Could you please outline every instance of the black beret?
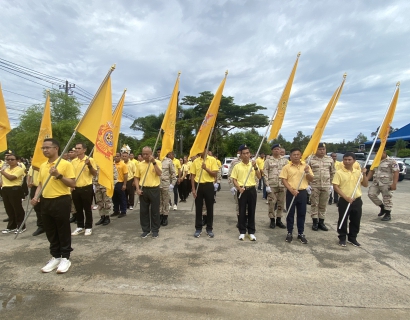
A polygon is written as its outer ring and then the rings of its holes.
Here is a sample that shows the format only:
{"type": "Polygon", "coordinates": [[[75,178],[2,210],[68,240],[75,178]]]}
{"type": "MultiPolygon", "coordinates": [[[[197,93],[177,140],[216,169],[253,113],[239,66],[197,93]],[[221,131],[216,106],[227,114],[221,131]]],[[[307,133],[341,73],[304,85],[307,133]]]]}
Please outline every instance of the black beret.
{"type": "Polygon", "coordinates": [[[326,144],[321,142],[320,144],[319,142],[318,148],[326,148],[326,144]]]}
{"type": "Polygon", "coordinates": [[[281,148],[281,145],[279,144],[273,144],[271,148],[271,150],[278,147],[281,148]]]}
{"type": "Polygon", "coordinates": [[[242,144],[244,145],[239,146],[238,151],[242,151],[244,149],[249,148],[245,145],[247,144],[242,144]]]}

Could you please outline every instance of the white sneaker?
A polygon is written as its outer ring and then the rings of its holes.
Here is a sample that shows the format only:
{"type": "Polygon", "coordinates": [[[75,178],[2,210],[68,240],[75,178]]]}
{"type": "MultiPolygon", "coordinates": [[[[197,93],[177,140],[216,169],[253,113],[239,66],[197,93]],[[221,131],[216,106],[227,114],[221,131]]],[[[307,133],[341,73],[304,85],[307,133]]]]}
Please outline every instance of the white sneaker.
{"type": "Polygon", "coordinates": [[[84,228],[76,228],[74,232],[73,232],[70,234],[74,236],[76,235],[80,235],[78,234],[84,233],[84,228]]]}
{"type": "Polygon", "coordinates": [[[58,267],[61,261],[61,258],[58,258],[52,257],[48,262],[41,270],[44,273],[48,273],[52,271],[58,267]]]}
{"type": "Polygon", "coordinates": [[[60,274],[67,272],[71,265],[71,262],[67,259],[66,258],[62,258],[60,264],[59,264],[57,269],[57,273],[60,274]]]}
{"type": "Polygon", "coordinates": [[[174,204],[173,209],[174,211],[177,210],[177,206],[178,205],[174,204]]]}
{"type": "Polygon", "coordinates": [[[98,209],[98,205],[95,205],[91,208],[94,210],[98,209]]]}
{"type": "Polygon", "coordinates": [[[89,236],[92,235],[92,229],[85,229],[85,236],[89,236]]]}
{"type": "Polygon", "coordinates": [[[172,210],[172,205],[170,203],[169,208],[169,210],[172,210]]]}
{"type": "Polygon", "coordinates": [[[1,231],[3,232],[1,233],[6,234],[11,233],[16,231],[16,229],[5,229],[1,231]]]}
{"type": "Polygon", "coordinates": [[[18,229],[16,229],[14,233],[17,234],[17,233],[21,234],[22,233],[26,231],[26,228],[23,229],[19,232],[18,231],[18,229]]]}
{"type": "Polygon", "coordinates": [[[239,240],[244,241],[245,235],[246,234],[240,234],[239,239],[239,240]]]}
{"type": "Polygon", "coordinates": [[[130,205],[129,210],[133,210],[133,206],[131,206],[130,205]]]}
{"type": "Polygon", "coordinates": [[[251,242],[252,241],[256,241],[256,238],[254,234],[249,234],[248,236],[251,242]]]}

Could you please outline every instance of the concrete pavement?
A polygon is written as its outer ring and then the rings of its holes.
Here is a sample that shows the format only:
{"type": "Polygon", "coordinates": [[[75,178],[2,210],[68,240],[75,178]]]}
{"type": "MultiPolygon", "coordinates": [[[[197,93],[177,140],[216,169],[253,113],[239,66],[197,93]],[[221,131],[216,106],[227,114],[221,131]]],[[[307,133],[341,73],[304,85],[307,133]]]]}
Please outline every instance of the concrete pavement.
{"type": "MultiPolygon", "coordinates": [[[[266,202],[258,195],[256,223],[257,242],[239,241],[233,200],[225,180],[223,180],[222,191],[218,193],[214,221],[215,239],[209,239],[204,231],[199,239],[194,238],[194,213],[190,211],[193,197],[178,206],[178,211],[170,211],[169,226],[161,227],[159,239],[140,239],[139,210],[130,211],[125,218],[112,220],[111,225],[94,227],[92,237],[81,235],[73,237],[72,265],[68,273],[61,275],[54,273],[42,274],[40,269],[49,259],[48,243],[44,234],[37,237],[30,236],[35,229],[35,214],[30,215],[27,231],[14,240],[14,235],[0,235],[0,317],[22,319],[84,319],[137,319],[147,317],[189,319],[193,318],[238,319],[260,318],[265,319],[349,319],[410,319],[410,219],[408,213],[409,180],[400,182],[394,196],[394,207],[391,222],[381,222],[377,216],[378,210],[369,200],[364,187],[364,212],[358,240],[363,247],[339,247],[336,231],[337,209],[335,205],[329,206],[327,222],[329,232],[311,231],[311,219],[307,217],[304,231],[309,242],[306,246],[295,240],[290,244],[285,242],[286,230],[269,228],[266,202]]],[[[5,217],[3,205],[0,201],[0,219],[5,217]]],[[[94,211],[95,223],[99,215],[94,211]]]]}

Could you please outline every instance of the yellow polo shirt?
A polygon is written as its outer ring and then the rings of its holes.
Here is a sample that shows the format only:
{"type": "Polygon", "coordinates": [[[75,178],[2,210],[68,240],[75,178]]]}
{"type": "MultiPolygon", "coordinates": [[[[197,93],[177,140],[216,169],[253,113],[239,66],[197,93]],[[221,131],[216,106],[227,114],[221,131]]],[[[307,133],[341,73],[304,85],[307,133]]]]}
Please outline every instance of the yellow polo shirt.
{"type": "Polygon", "coordinates": [[[32,166],[31,166],[28,172],[28,176],[30,176],[31,177],[32,183],[34,186],[38,186],[39,182],[38,179],[39,171],[35,170],[34,171],[32,166]]]}
{"type": "MultiPolygon", "coordinates": [[[[198,183],[201,170],[203,161],[203,157],[202,159],[201,157],[194,160],[190,168],[190,172],[191,174],[195,174],[195,182],[197,182],[198,183]]],[[[215,158],[210,156],[207,156],[205,163],[207,168],[212,171],[218,171],[219,169],[215,158]]],[[[215,177],[212,177],[209,173],[204,170],[203,169],[200,183],[213,182],[215,181],[215,177]]]]}
{"type": "MultiPolygon", "coordinates": [[[[87,165],[85,165],[85,160],[89,158],[86,155],[81,161],[78,157],[72,160],[71,163],[75,171],[76,183],[76,187],[82,187],[87,186],[92,184],[93,175],[91,173],[87,165]],[[84,166],[84,170],[82,170],[83,168],[84,166]]],[[[92,166],[97,171],[97,167],[94,159],[90,157],[90,162],[92,166]]]]}
{"type": "MultiPolygon", "coordinates": [[[[47,184],[43,190],[42,196],[45,198],[55,198],[66,195],[71,195],[70,187],[66,186],[61,180],[55,179],[55,177],[51,177],[47,184]]],[[[74,169],[71,163],[63,159],[62,158],[57,167],[57,171],[61,174],[66,178],[75,179],[74,169]]],[[[57,160],[51,163],[45,162],[40,166],[38,178],[39,184],[40,182],[43,186],[50,175],[49,172],[50,168],[56,164],[57,160]]]]}
{"type": "Polygon", "coordinates": [[[221,161],[218,159],[216,159],[218,167],[221,168],[222,166],[221,161]]]}
{"type": "Polygon", "coordinates": [[[118,173],[118,182],[124,182],[124,175],[127,174],[128,174],[128,166],[122,161],[121,161],[117,163],[115,161],[115,165],[118,173]]]}
{"type": "MultiPolygon", "coordinates": [[[[299,183],[302,177],[306,164],[304,161],[301,161],[299,165],[296,165],[291,162],[284,166],[281,171],[279,177],[279,178],[286,179],[287,181],[293,189],[298,190],[305,190],[308,186],[308,181],[306,178],[306,174],[303,178],[301,184],[298,189],[298,187],[299,183]]],[[[313,172],[309,166],[309,172],[311,176],[313,176],[313,172]]]]}
{"type": "MultiPolygon", "coordinates": [[[[343,166],[341,169],[337,170],[333,179],[332,183],[339,186],[340,188],[346,196],[351,197],[354,191],[356,185],[361,173],[361,171],[357,169],[353,168],[353,170],[352,171],[348,170],[343,166]]],[[[354,199],[362,196],[361,188],[360,185],[359,185],[354,196],[353,197],[354,199]]],[[[362,181],[363,177],[362,178],[360,181],[362,181]]]]}
{"type": "Polygon", "coordinates": [[[247,181],[246,182],[246,187],[256,186],[255,177],[255,172],[254,168],[251,169],[252,165],[251,161],[248,162],[248,164],[244,164],[242,161],[235,165],[233,169],[230,177],[237,180],[239,186],[244,186],[244,184],[250,170],[251,170],[249,177],[247,181]]]}
{"type": "Polygon", "coordinates": [[[12,180],[7,179],[3,174],[2,177],[2,183],[3,187],[10,187],[21,186],[25,175],[25,173],[24,169],[17,165],[15,168],[11,169],[8,167],[3,171],[6,173],[14,176],[18,179],[12,180]]]}
{"type": "Polygon", "coordinates": [[[130,160],[126,163],[123,161],[127,166],[128,170],[128,176],[127,181],[128,181],[134,178],[136,171],[136,166],[134,162],[130,160]]]}
{"type": "Polygon", "coordinates": [[[259,157],[254,161],[256,161],[256,165],[259,166],[257,167],[263,169],[264,168],[264,164],[265,160],[263,158],[259,157]]]}
{"type": "MultiPolygon", "coordinates": [[[[139,163],[137,170],[136,177],[140,180],[139,183],[140,187],[144,186],[149,187],[156,187],[160,185],[160,176],[157,175],[153,164],[149,165],[146,161],[143,161],[139,163]],[[148,166],[149,166],[149,170],[147,174],[146,174],[147,170],[148,170],[148,166]],[[143,181],[144,177],[145,177],[145,180],[143,184],[143,181]]],[[[159,160],[155,160],[156,162],[156,166],[158,166],[162,171],[162,164],[159,160]]]]}
{"type": "Polygon", "coordinates": [[[337,161],[338,160],[334,161],[334,165],[336,170],[339,170],[342,165],[343,167],[343,162],[337,161]]]}
{"type": "Polygon", "coordinates": [[[138,165],[139,161],[138,160],[134,158],[135,159],[130,159],[130,161],[132,161],[135,165],[136,167],[138,165]]]}
{"type": "Polygon", "coordinates": [[[182,168],[181,164],[179,160],[180,159],[174,158],[172,161],[175,167],[176,174],[178,177],[178,170],[181,170],[182,168]]]}

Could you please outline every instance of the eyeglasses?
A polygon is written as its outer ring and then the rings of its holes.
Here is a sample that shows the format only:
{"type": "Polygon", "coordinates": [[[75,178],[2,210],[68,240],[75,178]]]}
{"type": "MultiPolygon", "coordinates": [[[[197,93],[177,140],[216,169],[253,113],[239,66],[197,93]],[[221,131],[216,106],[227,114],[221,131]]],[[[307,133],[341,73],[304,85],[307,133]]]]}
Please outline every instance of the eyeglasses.
{"type": "Polygon", "coordinates": [[[81,148],[75,148],[76,150],[80,150],[84,148],[79,147],[81,148]]]}
{"type": "Polygon", "coordinates": [[[49,147],[41,147],[41,150],[47,150],[53,148],[57,148],[53,146],[49,147]]]}
{"type": "Polygon", "coordinates": [[[10,158],[6,159],[6,161],[14,161],[18,159],[8,159],[10,158]]]}

